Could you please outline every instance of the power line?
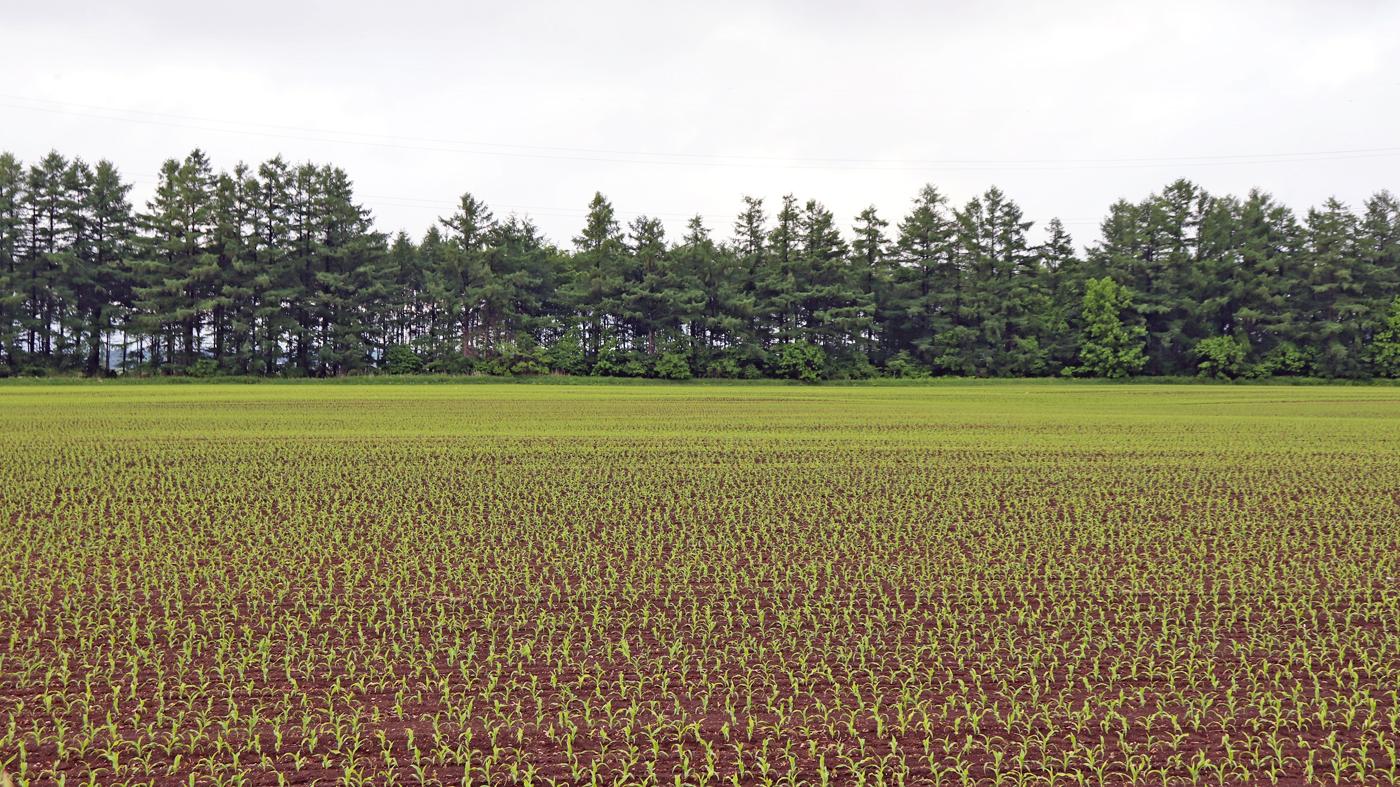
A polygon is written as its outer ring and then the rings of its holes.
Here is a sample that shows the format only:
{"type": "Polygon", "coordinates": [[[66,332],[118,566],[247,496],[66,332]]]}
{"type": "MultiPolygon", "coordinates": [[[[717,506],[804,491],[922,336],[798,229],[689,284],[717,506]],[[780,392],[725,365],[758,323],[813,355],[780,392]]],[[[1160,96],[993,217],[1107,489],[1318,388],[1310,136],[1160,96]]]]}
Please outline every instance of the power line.
{"type": "Polygon", "coordinates": [[[1400,147],[1354,148],[1300,152],[1113,158],[1014,159],[887,159],[780,157],[679,152],[664,153],[437,139],[222,120],[0,94],[1,107],[122,122],[182,128],[220,133],[327,143],[468,155],[627,164],[739,168],[880,171],[911,171],[1054,170],[1148,168],[1183,165],[1208,166],[1320,162],[1400,156],[1400,147]]]}

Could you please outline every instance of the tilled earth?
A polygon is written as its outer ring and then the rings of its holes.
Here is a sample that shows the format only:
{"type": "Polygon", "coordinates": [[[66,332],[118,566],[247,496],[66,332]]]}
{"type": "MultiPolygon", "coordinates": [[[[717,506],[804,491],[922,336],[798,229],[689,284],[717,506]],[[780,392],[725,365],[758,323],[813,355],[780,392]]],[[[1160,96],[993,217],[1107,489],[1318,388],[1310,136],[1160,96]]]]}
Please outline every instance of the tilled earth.
{"type": "Polygon", "coordinates": [[[1023,385],[832,388],[755,387],[305,386],[0,387],[0,748],[0,765],[17,784],[1099,784],[1397,784],[1400,770],[1400,389],[1023,385]]]}

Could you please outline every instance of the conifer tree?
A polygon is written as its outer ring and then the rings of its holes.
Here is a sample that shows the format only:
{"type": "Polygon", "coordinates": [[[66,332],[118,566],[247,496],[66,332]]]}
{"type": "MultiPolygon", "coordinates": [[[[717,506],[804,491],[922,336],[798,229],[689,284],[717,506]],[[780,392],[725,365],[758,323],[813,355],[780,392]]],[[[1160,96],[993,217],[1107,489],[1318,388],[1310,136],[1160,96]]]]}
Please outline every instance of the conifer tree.
{"type": "Polygon", "coordinates": [[[606,341],[617,342],[625,337],[618,336],[616,317],[621,310],[620,298],[623,291],[626,254],[624,242],[612,204],[600,193],[595,193],[591,202],[583,231],[574,240],[576,252],[573,256],[570,277],[564,294],[579,316],[586,354],[590,362],[596,360],[606,341]]]}
{"type": "Polygon", "coordinates": [[[1359,369],[1367,310],[1366,278],[1363,263],[1359,258],[1356,216],[1342,203],[1335,199],[1328,199],[1322,207],[1308,211],[1304,229],[1304,252],[1307,288],[1305,292],[1307,330],[1316,349],[1315,370],[1323,376],[1342,377],[1355,374],[1359,369]]]}
{"type": "Polygon", "coordinates": [[[20,344],[21,331],[25,318],[24,305],[25,301],[24,280],[21,257],[24,241],[24,169],[20,161],[7,151],[0,154],[0,357],[0,361],[11,371],[16,371],[20,364],[22,350],[20,344]]]}
{"type": "Polygon", "coordinates": [[[201,353],[201,331],[211,295],[219,290],[217,255],[214,251],[215,229],[214,177],[207,157],[197,148],[182,161],[168,160],[162,168],[156,191],[141,219],[145,234],[141,261],[137,268],[140,284],[136,289],[139,306],[144,314],[147,331],[152,337],[153,362],[191,367],[201,353]]]}
{"type": "MultiPolygon", "coordinates": [[[[957,230],[948,209],[946,198],[932,185],[926,185],[915,199],[913,209],[899,225],[896,246],[898,265],[893,278],[889,309],[896,350],[909,350],[921,366],[930,367],[961,353],[944,354],[945,347],[962,345],[962,337],[950,335],[962,327],[959,314],[962,296],[962,276],[956,256],[957,230]]],[[[954,371],[964,371],[962,364],[953,360],[954,371]]]]}
{"type": "Polygon", "coordinates": [[[860,351],[873,360],[882,361],[891,354],[892,337],[882,329],[887,323],[893,292],[895,263],[890,251],[890,241],[886,234],[889,223],[879,216],[876,208],[872,204],[857,215],[851,247],[851,262],[856,291],[866,300],[867,311],[860,316],[866,328],[860,338],[860,351]]]}

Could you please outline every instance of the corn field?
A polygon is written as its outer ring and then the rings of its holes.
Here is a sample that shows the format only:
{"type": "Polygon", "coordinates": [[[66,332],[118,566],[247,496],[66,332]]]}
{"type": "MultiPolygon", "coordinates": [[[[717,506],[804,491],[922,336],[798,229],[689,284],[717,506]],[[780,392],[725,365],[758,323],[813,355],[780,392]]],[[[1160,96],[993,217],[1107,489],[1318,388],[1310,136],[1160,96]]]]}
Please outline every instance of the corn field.
{"type": "Polygon", "coordinates": [[[12,385],[0,396],[0,765],[12,784],[773,785],[1398,784],[1400,768],[1400,389],[1379,387],[1077,385],[1046,382],[853,387],[469,385],[12,385]]]}

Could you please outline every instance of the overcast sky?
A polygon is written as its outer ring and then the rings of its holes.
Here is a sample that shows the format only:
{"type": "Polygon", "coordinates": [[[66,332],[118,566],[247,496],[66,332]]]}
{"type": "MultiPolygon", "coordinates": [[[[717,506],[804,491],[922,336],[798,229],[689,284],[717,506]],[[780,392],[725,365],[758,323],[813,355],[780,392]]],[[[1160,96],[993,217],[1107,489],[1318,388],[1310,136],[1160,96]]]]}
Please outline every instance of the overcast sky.
{"type": "Polygon", "coordinates": [[[199,146],[222,168],[273,156],[337,164],[347,170],[382,229],[420,233],[469,189],[499,214],[527,213],[557,242],[569,242],[595,189],[612,198],[624,222],[640,212],[661,217],[674,237],[697,211],[726,239],[743,195],[762,196],[771,208],[785,192],[823,201],[846,228],[857,211],[873,203],[894,223],[922,184],[932,182],[959,203],[996,183],[1038,224],[1060,215],[1081,244],[1095,240],[1099,220],[1117,197],[1140,198],[1178,176],[1190,177],[1216,193],[1263,188],[1300,211],[1333,195],[1356,206],[1374,191],[1400,185],[1400,3],[1366,2],[849,2],[535,3],[321,2],[162,2],[20,3],[0,1],[0,146],[31,162],[52,148],[88,159],[111,158],[135,185],[134,201],[144,204],[161,161],[199,146]]]}

